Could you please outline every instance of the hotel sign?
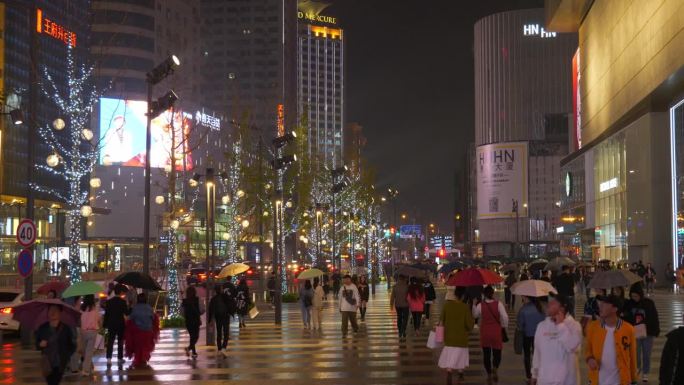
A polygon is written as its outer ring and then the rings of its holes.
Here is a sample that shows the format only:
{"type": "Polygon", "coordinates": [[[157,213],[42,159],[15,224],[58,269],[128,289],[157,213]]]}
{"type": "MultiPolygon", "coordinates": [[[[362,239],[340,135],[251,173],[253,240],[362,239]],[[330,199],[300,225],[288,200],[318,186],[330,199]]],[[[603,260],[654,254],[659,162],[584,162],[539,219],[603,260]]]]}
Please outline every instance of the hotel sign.
{"type": "Polygon", "coordinates": [[[37,9],[36,20],[36,32],[40,34],[45,34],[63,42],[67,45],[74,47],[76,46],[76,34],[55,21],[44,16],[42,9],[37,9]]]}
{"type": "Polygon", "coordinates": [[[327,24],[333,24],[333,25],[337,24],[336,17],[326,16],[308,12],[298,11],[298,19],[304,19],[309,21],[327,24]]]}

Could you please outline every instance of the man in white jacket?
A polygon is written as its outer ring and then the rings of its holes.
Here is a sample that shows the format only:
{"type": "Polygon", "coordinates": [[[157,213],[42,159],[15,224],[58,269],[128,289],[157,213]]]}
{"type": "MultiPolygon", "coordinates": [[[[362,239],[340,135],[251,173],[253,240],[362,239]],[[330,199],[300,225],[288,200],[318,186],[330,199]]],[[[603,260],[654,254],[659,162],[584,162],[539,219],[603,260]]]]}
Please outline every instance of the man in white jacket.
{"type": "Polygon", "coordinates": [[[356,318],[356,314],[360,303],[360,296],[357,287],[351,281],[351,275],[345,275],[343,279],[343,284],[339,291],[340,310],[342,317],[342,332],[343,338],[346,337],[348,330],[348,323],[351,323],[353,331],[358,333],[358,326],[356,318]]]}
{"type": "Polygon", "coordinates": [[[578,353],[582,339],[582,331],[581,326],[569,313],[570,300],[563,296],[550,294],[547,309],[547,318],[538,325],[536,331],[534,339],[534,351],[532,367],[532,384],[541,385],[579,385],[579,376],[578,353]]]}

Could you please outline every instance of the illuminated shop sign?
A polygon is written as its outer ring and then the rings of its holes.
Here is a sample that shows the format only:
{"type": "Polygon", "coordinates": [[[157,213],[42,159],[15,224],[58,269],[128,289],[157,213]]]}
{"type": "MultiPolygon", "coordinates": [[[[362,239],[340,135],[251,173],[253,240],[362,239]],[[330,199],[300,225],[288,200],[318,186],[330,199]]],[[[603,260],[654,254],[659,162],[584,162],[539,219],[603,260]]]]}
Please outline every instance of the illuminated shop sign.
{"type": "Polygon", "coordinates": [[[320,23],[331,24],[336,25],[337,21],[335,17],[321,15],[309,12],[298,11],[298,18],[306,20],[320,23]]]}
{"type": "Polygon", "coordinates": [[[277,133],[279,137],[285,135],[284,110],[284,105],[282,104],[278,104],[277,107],[277,133]]]}
{"type": "Polygon", "coordinates": [[[600,182],[599,190],[600,192],[604,192],[612,189],[617,187],[618,185],[618,180],[617,178],[613,178],[609,180],[601,183],[600,182]]]}
{"type": "Polygon", "coordinates": [[[197,125],[205,127],[215,131],[220,131],[221,125],[220,118],[215,117],[211,115],[207,114],[202,111],[197,111],[195,114],[195,125],[197,125]]]}
{"type": "Polygon", "coordinates": [[[527,24],[523,26],[523,36],[537,36],[543,38],[553,38],[557,36],[556,32],[547,31],[542,27],[538,24],[527,24]]]}
{"type": "Polygon", "coordinates": [[[44,17],[42,9],[37,9],[36,30],[38,34],[45,34],[74,47],[76,46],[76,34],[53,20],[46,17],[44,17]]]}

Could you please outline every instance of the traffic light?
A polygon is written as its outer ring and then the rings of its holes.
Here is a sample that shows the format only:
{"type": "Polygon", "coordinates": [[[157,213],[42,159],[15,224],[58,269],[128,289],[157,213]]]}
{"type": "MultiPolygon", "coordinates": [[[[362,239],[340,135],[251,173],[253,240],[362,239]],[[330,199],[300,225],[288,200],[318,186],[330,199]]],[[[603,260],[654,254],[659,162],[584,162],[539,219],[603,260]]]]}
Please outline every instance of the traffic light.
{"type": "Polygon", "coordinates": [[[395,235],[396,231],[396,229],[393,225],[391,228],[390,226],[390,233],[391,235],[395,235]]]}
{"type": "Polygon", "coordinates": [[[445,257],[446,253],[446,252],[444,248],[442,248],[438,251],[438,255],[441,259],[441,257],[445,257]]]}

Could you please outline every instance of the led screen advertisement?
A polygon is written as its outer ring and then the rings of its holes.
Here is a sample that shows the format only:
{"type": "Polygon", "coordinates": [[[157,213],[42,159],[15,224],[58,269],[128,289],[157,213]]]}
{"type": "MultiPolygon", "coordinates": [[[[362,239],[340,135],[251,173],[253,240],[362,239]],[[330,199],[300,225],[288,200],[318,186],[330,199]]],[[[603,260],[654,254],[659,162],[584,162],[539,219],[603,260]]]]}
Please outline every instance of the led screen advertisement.
{"type": "MultiPolygon", "coordinates": [[[[146,119],[147,102],[138,101],[108,98],[100,98],[100,137],[101,143],[100,164],[139,167],[145,167],[146,119]]],[[[182,170],[184,166],[189,171],[192,167],[191,153],[186,149],[190,132],[191,115],[178,111],[167,110],[151,121],[151,143],[150,166],[154,168],[164,168],[171,165],[172,148],[175,155],[176,170],[182,170]]]]}
{"type": "Polygon", "coordinates": [[[528,142],[509,142],[484,145],[477,148],[477,209],[478,219],[505,218],[515,217],[514,202],[517,202],[519,216],[528,216],[525,207],[528,197],[528,142]]]}

